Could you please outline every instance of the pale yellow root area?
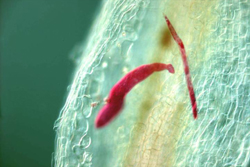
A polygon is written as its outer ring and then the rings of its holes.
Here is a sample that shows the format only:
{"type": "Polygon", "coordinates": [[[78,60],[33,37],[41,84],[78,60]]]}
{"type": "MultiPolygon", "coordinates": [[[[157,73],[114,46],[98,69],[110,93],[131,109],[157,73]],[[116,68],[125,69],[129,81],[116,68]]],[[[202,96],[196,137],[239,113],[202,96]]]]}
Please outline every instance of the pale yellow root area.
{"type": "MultiPolygon", "coordinates": [[[[174,166],[177,155],[176,154],[177,147],[178,142],[181,137],[182,132],[190,121],[194,121],[192,117],[192,112],[190,107],[188,107],[190,103],[186,85],[184,78],[183,67],[178,47],[169,34],[168,29],[166,24],[160,24],[160,25],[153,34],[149,34],[156,37],[151,43],[155,43],[155,49],[149,52],[151,55],[151,62],[157,62],[170,63],[174,66],[176,73],[172,74],[165,72],[154,74],[145,81],[137,91],[140,96],[141,100],[138,101],[139,106],[137,111],[138,115],[137,121],[134,127],[131,131],[131,135],[128,148],[124,157],[123,166],[128,167],[134,166],[139,167],[163,167],[174,166]]],[[[211,25],[203,24],[204,19],[209,19],[214,20],[211,12],[212,6],[217,2],[208,0],[192,1],[174,0],[167,3],[163,3],[165,11],[180,37],[183,41],[186,48],[189,59],[195,59],[190,63],[200,64],[197,61],[197,54],[203,50],[203,45],[199,45],[208,34],[205,33],[210,32],[211,25]],[[189,47],[196,49],[191,51],[189,47]],[[194,53],[196,54],[189,55],[189,54],[194,53]]],[[[160,22],[165,22],[163,16],[159,12],[159,18],[155,18],[160,22]]],[[[190,70],[195,70],[196,65],[192,65],[193,69],[190,70]]],[[[202,59],[203,60],[207,59],[205,54],[202,59]]],[[[190,143],[182,143],[185,145],[190,143]]]]}

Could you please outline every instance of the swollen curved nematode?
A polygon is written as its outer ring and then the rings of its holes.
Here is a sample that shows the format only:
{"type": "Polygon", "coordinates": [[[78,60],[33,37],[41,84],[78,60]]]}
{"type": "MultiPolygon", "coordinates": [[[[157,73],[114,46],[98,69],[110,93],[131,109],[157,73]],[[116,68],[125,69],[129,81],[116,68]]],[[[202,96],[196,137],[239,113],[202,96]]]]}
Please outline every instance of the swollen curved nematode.
{"type": "MultiPolygon", "coordinates": [[[[107,100],[107,104],[100,110],[96,118],[95,122],[95,126],[96,128],[100,128],[106,125],[112,121],[119,113],[122,109],[124,102],[125,97],[126,95],[135,85],[144,80],[148,77],[155,72],[161,71],[163,70],[167,70],[171,73],[174,73],[174,68],[171,64],[155,63],[151,63],[153,64],[148,64],[140,66],[133,70],[127,74],[119,81],[114,85],[110,92],[107,100]]],[[[169,29],[174,39],[179,46],[182,57],[187,84],[191,101],[194,119],[198,118],[197,117],[197,108],[195,95],[189,71],[189,68],[187,60],[186,53],[183,42],[182,41],[177,34],[171,23],[167,17],[166,15],[165,18],[169,29]]]]}
{"type": "Polygon", "coordinates": [[[171,64],[155,63],[151,63],[153,64],[148,64],[140,66],[133,70],[127,74],[119,81],[114,85],[110,92],[107,100],[107,104],[100,110],[96,118],[95,125],[96,128],[100,128],[106,125],[111,121],[113,120],[116,115],[120,112],[123,106],[125,97],[126,95],[135,85],[144,80],[148,77],[155,72],[161,71],[163,70],[167,70],[171,73],[174,73],[174,68],[171,64]]]}

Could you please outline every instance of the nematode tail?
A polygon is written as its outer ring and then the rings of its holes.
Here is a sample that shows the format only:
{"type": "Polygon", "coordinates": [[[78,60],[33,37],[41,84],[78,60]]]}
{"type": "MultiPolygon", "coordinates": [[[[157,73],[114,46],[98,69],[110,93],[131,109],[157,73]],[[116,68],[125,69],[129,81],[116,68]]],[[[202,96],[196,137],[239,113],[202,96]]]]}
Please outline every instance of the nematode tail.
{"type": "Polygon", "coordinates": [[[189,94],[192,106],[194,120],[195,119],[197,118],[197,105],[195,95],[193,88],[193,84],[192,83],[190,74],[189,69],[188,61],[187,60],[186,53],[183,42],[182,41],[177,34],[169,19],[168,19],[166,15],[165,14],[165,19],[167,23],[169,29],[174,39],[179,46],[182,57],[184,67],[185,77],[186,75],[186,80],[189,92],[189,94]]]}
{"type": "Polygon", "coordinates": [[[174,69],[172,65],[171,64],[155,63],[151,63],[153,64],[148,64],[140,66],[133,70],[127,74],[119,81],[115,84],[111,90],[108,98],[107,103],[99,112],[96,118],[95,122],[95,126],[96,128],[100,128],[106,125],[115,118],[115,117],[121,110],[123,106],[124,100],[126,95],[135,85],[144,80],[148,77],[155,72],[161,71],[163,70],[167,70],[171,73],[174,73],[174,69]]]}

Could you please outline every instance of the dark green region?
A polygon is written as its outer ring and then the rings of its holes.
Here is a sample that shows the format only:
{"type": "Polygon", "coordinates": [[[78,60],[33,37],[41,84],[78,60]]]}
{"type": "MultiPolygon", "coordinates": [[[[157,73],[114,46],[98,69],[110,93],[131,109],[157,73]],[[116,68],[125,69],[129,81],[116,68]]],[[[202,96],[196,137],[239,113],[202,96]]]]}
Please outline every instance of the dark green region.
{"type": "Polygon", "coordinates": [[[52,155],[54,148],[55,133],[53,130],[53,126],[65,101],[67,87],[74,70],[74,63],[69,58],[69,54],[76,45],[78,44],[87,36],[94,19],[99,6],[99,0],[70,0],[72,1],[60,0],[45,1],[43,0],[2,0],[0,3],[0,37],[1,75],[0,120],[0,167],[47,167],[51,166],[52,155]]]}

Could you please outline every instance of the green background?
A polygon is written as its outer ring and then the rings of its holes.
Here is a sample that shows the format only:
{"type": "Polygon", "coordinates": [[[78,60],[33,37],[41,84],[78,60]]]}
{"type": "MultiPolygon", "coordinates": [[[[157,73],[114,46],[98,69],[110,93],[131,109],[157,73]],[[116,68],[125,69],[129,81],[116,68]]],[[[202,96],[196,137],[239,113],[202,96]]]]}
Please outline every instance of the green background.
{"type": "Polygon", "coordinates": [[[0,124],[1,128],[0,137],[0,150],[1,148],[0,163],[0,167],[46,167],[51,166],[52,154],[54,150],[55,131],[53,129],[54,122],[57,118],[66,98],[66,89],[69,84],[75,66],[73,62],[69,59],[69,55],[73,48],[85,38],[89,32],[97,11],[100,4],[99,0],[73,0],[69,1],[63,0],[53,0],[49,1],[39,0],[2,0],[0,3],[0,14],[1,18],[0,31],[1,76],[1,113],[0,124]]]}

